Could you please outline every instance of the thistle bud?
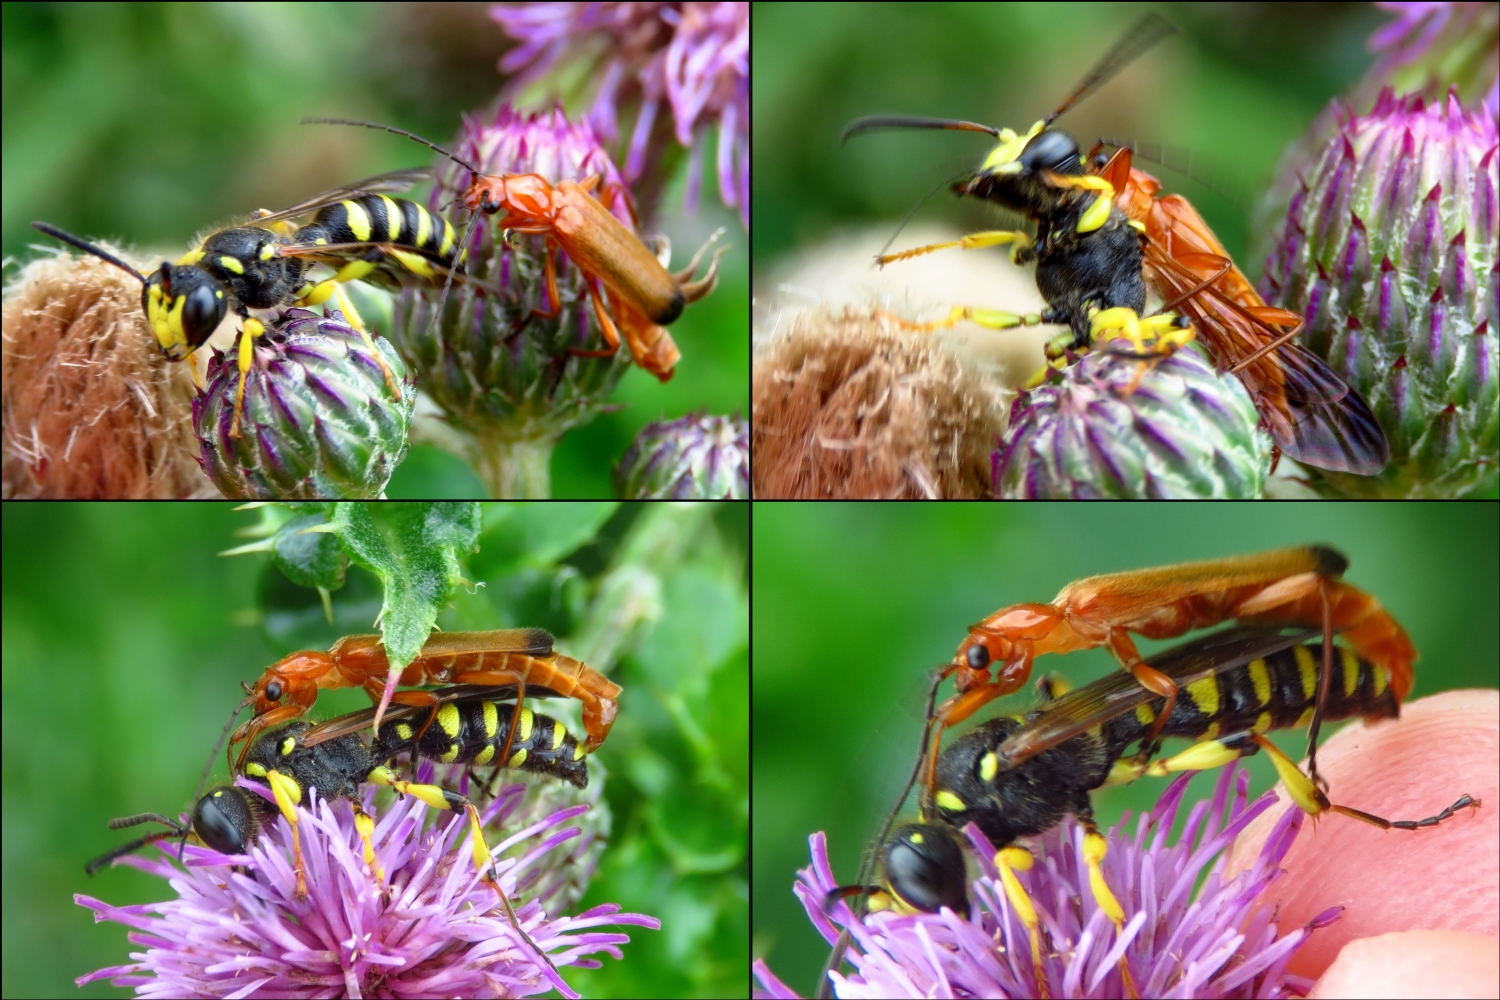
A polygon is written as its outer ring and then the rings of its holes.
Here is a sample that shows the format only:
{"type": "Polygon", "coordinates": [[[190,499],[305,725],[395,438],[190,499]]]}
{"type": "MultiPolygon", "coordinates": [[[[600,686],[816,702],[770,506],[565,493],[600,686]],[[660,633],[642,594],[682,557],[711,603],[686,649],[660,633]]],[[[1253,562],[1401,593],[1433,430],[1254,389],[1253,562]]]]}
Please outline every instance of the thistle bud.
{"type": "Polygon", "coordinates": [[[1463,109],[1455,92],[1429,106],[1419,97],[1396,98],[1387,89],[1367,116],[1342,115],[1292,199],[1260,285],[1267,302],[1305,315],[1304,341],[1369,402],[1390,441],[1392,458],[1384,472],[1372,478],[1325,472],[1323,486],[1349,495],[1450,498],[1494,486],[1500,457],[1496,374],[1498,333],[1495,278],[1500,183],[1497,179],[1497,108],[1488,100],[1478,112],[1463,109]]]}
{"type": "MultiPolygon", "coordinates": [[[[494,496],[547,496],[549,454],[561,433],[594,419],[628,367],[631,353],[624,348],[608,356],[582,356],[577,351],[602,351],[606,345],[583,275],[564,252],[555,253],[558,310],[552,317],[546,278],[547,240],[544,236],[502,232],[491,217],[480,217],[469,243],[465,278],[453,280],[439,321],[433,322],[444,288],[407,289],[398,299],[393,340],[449,423],[470,439],[464,447],[494,496]]],[[[503,105],[489,121],[467,123],[455,152],[488,175],[536,172],[552,182],[600,177],[592,194],[631,230],[635,229],[631,196],[587,123],[570,123],[560,109],[540,114],[518,113],[503,105]]],[[[458,202],[474,177],[451,162],[441,171],[428,207],[439,212],[458,202]]],[[[470,220],[459,210],[453,222],[461,234],[470,220]]]]}
{"type": "Polygon", "coordinates": [[[749,426],[747,420],[708,415],[700,411],[673,421],[651,423],[643,428],[615,470],[616,491],[623,499],[749,499],[749,426]]]}
{"type": "Polygon", "coordinates": [[[1144,360],[1107,350],[1090,354],[1015,401],[1002,447],[992,454],[992,485],[996,496],[1013,499],[1066,499],[1259,498],[1270,466],[1271,443],[1243,386],[1232,376],[1219,377],[1211,365],[1190,349],[1166,357],[1144,360]]]}
{"type": "Polygon", "coordinates": [[[307,309],[290,309],[255,341],[253,365],[246,380],[238,438],[232,434],[240,376],[235,354],[227,351],[210,361],[206,393],[193,402],[194,427],[201,442],[200,465],[223,494],[234,499],[326,499],[379,497],[404,455],[416,394],[394,349],[380,337],[372,340],[400,386],[402,399],[394,399],[381,365],[363,338],[337,313],[326,319],[307,309]]]}

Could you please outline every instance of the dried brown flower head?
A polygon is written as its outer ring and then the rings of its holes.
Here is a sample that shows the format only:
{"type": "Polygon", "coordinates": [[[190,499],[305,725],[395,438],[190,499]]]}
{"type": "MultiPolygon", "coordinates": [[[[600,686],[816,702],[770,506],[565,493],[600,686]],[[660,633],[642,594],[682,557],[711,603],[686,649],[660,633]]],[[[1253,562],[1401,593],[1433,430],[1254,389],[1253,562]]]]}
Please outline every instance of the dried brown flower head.
{"type": "Polygon", "coordinates": [[[958,499],[988,496],[989,454],[1002,428],[1001,412],[988,388],[930,337],[900,330],[868,310],[847,309],[841,312],[819,311],[798,316],[755,358],[752,412],[752,474],[757,498],[835,499],[854,498],[958,499]]]}

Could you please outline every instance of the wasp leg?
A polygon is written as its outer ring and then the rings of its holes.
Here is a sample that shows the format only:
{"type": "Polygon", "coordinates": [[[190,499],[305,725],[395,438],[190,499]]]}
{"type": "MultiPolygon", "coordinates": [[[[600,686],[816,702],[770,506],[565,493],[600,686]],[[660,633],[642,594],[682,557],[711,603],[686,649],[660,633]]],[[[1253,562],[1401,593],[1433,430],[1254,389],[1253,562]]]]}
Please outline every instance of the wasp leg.
{"type": "Polygon", "coordinates": [[[982,231],[966,235],[957,240],[922,246],[876,258],[877,266],[883,267],[887,264],[949,248],[975,249],[986,248],[1008,243],[1012,243],[1011,258],[1013,263],[1023,263],[1031,258],[1033,245],[1030,236],[1023,231],[982,231]]]}
{"type": "Polygon", "coordinates": [[[231,438],[239,438],[245,390],[248,375],[253,363],[254,354],[253,341],[265,333],[264,325],[258,320],[247,316],[243,322],[237,357],[239,375],[239,379],[230,434],[231,438]]]}

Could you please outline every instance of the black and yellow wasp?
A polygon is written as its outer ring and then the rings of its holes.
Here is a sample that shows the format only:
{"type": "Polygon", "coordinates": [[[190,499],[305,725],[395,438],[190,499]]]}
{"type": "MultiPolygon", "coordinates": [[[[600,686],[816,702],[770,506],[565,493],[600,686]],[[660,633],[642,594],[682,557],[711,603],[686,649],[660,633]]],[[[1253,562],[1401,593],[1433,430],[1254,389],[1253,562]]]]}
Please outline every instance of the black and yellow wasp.
{"type": "MultiPolygon", "coordinates": [[[[190,825],[154,812],[112,820],[108,827],[117,830],[153,821],[166,826],[92,860],[85,869],[89,874],[153,842],[192,835],[212,850],[229,855],[244,855],[279,810],[291,826],[298,900],[307,896],[306,879],[298,829],[298,808],[314,790],[323,799],[354,798],[364,782],[387,786],[437,809],[468,814],[473,838],[473,862],[485,881],[494,889],[513,927],[555,978],[556,968],[523,930],[495,876],[477,810],[467,797],[437,785],[402,781],[386,763],[402,754],[474,767],[492,765],[552,776],[581,788],[588,786],[587,755],[559,721],[496,699],[507,695],[505,687],[480,689],[470,685],[438,690],[437,705],[393,706],[379,734],[367,745],[361,734],[373,720],[373,710],[361,711],[316,725],[301,719],[262,734],[250,745],[240,776],[269,787],[276,804],[235,784],[211,789],[195,803],[190,825]],[[511,756],[503,762],[494,758],[508,744],[511,756]]],[[[364,860],[376,882],[385,882],[371,839],[375,822],[354,800],[355,826],[364,844],[364,860]]]]}
{"type": "MultiPolygon", "coordinates": [[[[1165,651],[1147,661],[1175,681],[1181,693],[1154,743],[1129,751],[1146,738],[1165,703],[1121,671],[1068,692],[1054,676],[1038,684],[1044,703],[1024,715],[994,718],[953,741],[938,757],[933,788],[926,792],[920,821],[900,826],[884,839],[877,853],[878,885],[840,887],[829,898],[868,897],[871,909],[935,912],[945,905],[961,915],[968,915],[967,873],[960,829],[972,822],[997,849],[994,861],[1014,908],[1029,930],[1037,984],[1043,986],[1038,919],[1029,899],[1008,871],[1029,866],[1030,857],[1015,841],[1050,830],[1071,813],[1085,830],[1084,852],[1094,899],[1119,929],[1125,916],[1099,870],[1107,842],[1094,824],[1090,792],[1105,785],[1130,782],[1142,776],[1211,769],[1265,750],[1295,803],[1311,816],[1337,812],[1388,829],[1414,830],[1437,823],[1478,802],[1466,794],[1435,817],[1394,821],[1332,802],[1265,734],[1308,724],[1317,700],[1322,647],[1319,629],[1285,632],[1278,627],[1236,626],[1165,651]],[[1162,738],[1191,738],[1195,745],[1168,758],[1156,760],[1162,738]]],[[[1396,718],[1400,702],[1385,672],[1336,645],[1333,676],[1322,716],[1326,721],[1396,718]]]]}
{"type": "Polygon", "coordinates": [[[249,310],[321,304],[331,296],[372,351],[394,396],[401,399],[402,390],[340,284],[363,279],[394,291],[415,278],[435,283],[462,272],[463,259],[452,224],[411,200],[390,197],[387,192],[404,191],[430,175],[429,167],[385,173],[337,188],[278,212],[260,211],[240,225],[215,230],[199,240],[197,247],[173,264],[165,261],[154,271],[142,273],[105,250],[46,222],[34,222],[32,227],[127,271],[143,283],[142,307],[160,349],[172,362],[187,359],[203,345],[231,311],[242,319],[238,347],[239,386],[231,435],[238,438],[246,377],[252,365],[255,339],[265,333],[265,324],[249,315],[249,310]],[[317,282],[306,277],[312,264],[324,264],[335,273],[317,282]],[[293,227],[291,219],[315,213],[310,223],[293,227]]]}

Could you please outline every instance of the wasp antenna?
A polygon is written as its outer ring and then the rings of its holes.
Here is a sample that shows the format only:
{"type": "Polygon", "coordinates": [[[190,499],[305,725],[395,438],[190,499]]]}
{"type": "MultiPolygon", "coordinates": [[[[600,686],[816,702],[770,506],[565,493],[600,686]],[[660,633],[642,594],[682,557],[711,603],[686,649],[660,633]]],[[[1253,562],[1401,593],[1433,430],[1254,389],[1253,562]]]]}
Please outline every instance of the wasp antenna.
{"type": "Polygon", "coordinates": [[[108,252],[81,238],[45,222],[35,221],[31,224],[35,229],[97,257],[122,269],[144,284],[145,278],[138,270],[108,252]]]}
{"type": "Polygon", "coordinates": [[[875,115],[857,119],[849,123],[841,134],[841,145],[850,138],[863,132],[886,129],[926,129],[972,131],[998,137],[1000,130],[994,127],[968,121],[895,115],[875,115]]]}
{"type": "Polygon", "coordinates": [[[251,689],[247,697],[236,705],[222,730],[219,738],[211,752],[200,776],[200,781],[195,796],[195,800],[202,796],[205,784],[214,764],[214,760],[220,748],[224,743],[240,712],[254,704],[256,697],[251,689]]]}
{"type": "Polygon", "coordinates": [[[1160,41],[1178,31],[1175,25],[1153,12],[1140,19],[1098,62],[1090,72],[1060,106],[1043,120],[1049,128],[1053,121],[1160,41]]]}
{"type": "Polygon", "coordinates": [[[877,255],[877,259],[884,257],[906,226],[925,203],[929,199],[941,189],[967,176],[967,173],[962,173],[941,181],[922,197],[906,214],[888,240],[877,255]]]}
{"type": "Polygon", "coordinates": [[[337,118],[304,118],[299,124],[336,124],[363,127],[385,131],[404,136],[429,148],[443,155],[477,175],[483,174],[477,167],[444,148],[409,131],[382,124],[363,121],[337,118]]]}

